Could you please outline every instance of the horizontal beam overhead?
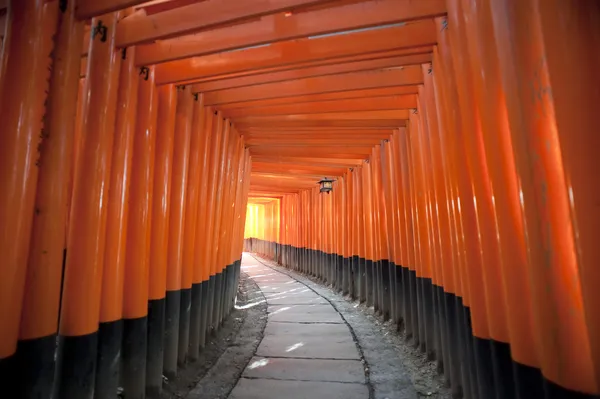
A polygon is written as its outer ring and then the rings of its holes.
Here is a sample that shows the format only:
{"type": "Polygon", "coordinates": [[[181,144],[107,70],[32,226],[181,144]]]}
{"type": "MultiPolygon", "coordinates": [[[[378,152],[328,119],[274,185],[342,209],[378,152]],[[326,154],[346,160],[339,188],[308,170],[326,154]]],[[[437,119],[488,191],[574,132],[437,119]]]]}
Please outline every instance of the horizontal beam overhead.
{"type": "Polygon", "coordinates": [[[338,92],[310,94],[304,95],[256,100],[234,103],[220,104],[218,108],[222,110],[260,107],[289,104],[298,104],[323,101],[327,101],[351,99],[355,99],[374,98],[384,96],[414,94],[418,94],[418,86],[415,85],[411,86],[401,86],[383,87],[372,89],[368,89],[350,90],[338,92]]]}
{"type": "MultiPolygon", "coordinates": [[[[228,24],[243,22],[250,19],[273,13],[292,10],[300,7],[331,2],[334,0],[263,0],[241,1],[206,0],[202,2],[176,8],[152,15],[125,19],[118,26],[116,41],[120,47],[126,47],[138,44],[147,43],[160,39],[166,39],[228,24]]],[[[89,3],[95,2],[102,3],[102,1],[94,0],[88,0],[89,3]]]]}
{"type": "Polygon", "coordinates": [[[342,159],[362,159],[371,154],[372,146],[352,147],[346,147],[342,146],[336,147],[311,145],[313,146],[298,147],[278,145],[279,146],[260,146],[250,147],[250,154],[253,156],[267,156],[271,155],[291,157],[322,157],[342,159]]]}
{"type": "MultiPolygon", "coordinates": [[[[158,41],[158,42],[138,47],[138,60],[140,64],[148,65],[254,46],[306,37],[390,24],[420,19],[431,18],[445,14],[446,10],[445,0],[409,1],[385,0],[369,1],[312,11],[288,14],[279,13],[263,16],[258,20],[203,32],[175,39],[158,41]]],[[[125,44],[118,41],[122,36],[117,35],[117,47],[125,44]]],[[[203,17],[196,20],[203,25],[203,17]]],[[[153,19],[158,19],[162,17],[158,15],[153,19]]]]}
{"type": "Polygon", "coordinates": [[[274,163],[259,163],[259,165],[253,165],[252,172],[272,172],[276,171],[282,173],[309,175],[341,175],[347,168],[342,166],[338,167],[327,167],[323,166],[319,167],[296,165],[282,165],[274,163]]]}
{"type": "Polygon", "coordinates": [[[256,128],[251,127],[237,130],[246,137],[252,137],[273,136],[282,137],[290,136],[309,137],[316,134],[320,137],[330,136],[331,137],[358,136],[363,136],[389,134],[394,130],[387,128],[359,128],[355,129],[349,128],[337,128],[333,129],[314,128],[286,129],[282,130],[266,127],[258,127],[256,128]]]}
{"type": "Polygon", "coordinates": [[[148,1],[149,0],[76,0],[75,12],[78,19],[87,19],[115,11],[138,5],[148,1]]]}
{"type": "Polygon", "coordinates": [[[371,89],[394,86],[415,86],[423,83],[423,74],[420,66],[411,66],[398,69],[379,70],[363,72],[357,72],[328,76],[308,78],[276,83],[270,83],[233,89],[229,89],[205,93],[205,104],[210,105],[218,105],[226,103],[234,103],[285,97],[355,90],[371,89]]]}
{"type": "Polygon", "coordinates": [[[306,114],[319,113],[346,112],[361,111],[384,110],[408,109],[417,107],[417,102],[416,95],[406,95],[402,96],[390,96],[371,98],[362,98],[332,101],[280,105],[264,107],[244,108],[222,111],[226,117],[237,118],[247,116],[263,116],[282,115],[298,113],[306,114]]]}
{"type": "Polygon", "coordinates": [[[175,61],[157,65],[156,74],[156,80],[158,84],[175,83],[231,73],[253,70],[287,64],[349,56],[366,53],[406,48],[408,50],[417,47],[433,46],[437,40],[437,31],[433,20],[424,20],[406,25],[312,39],[302,39],[276,43],[266,46],[175,61]]]}
{"type": "Polygon", "coordinates": [[[232,78],[209,81],[196,84],[192,87],[194,92],[205,92],[249,86],[268,83],[280,82],[312,77],[322,76],[353,72],[390,68],[402,66],[416,65],[431,62],[432,57],[432,53],[421,53],[423,54],[399,55],[391,57],[379,58],[327,65],[322,65],[295,69],[278,72],[272,72],[232,78]]]}
{"type": "Polygon", "coordinates": [[[295,114],[268,116],[253,116],[234,119],[236,124],[266,123],[272,123],[275,125],[280,122],[314,120],[312,121],[345,120],[384,120],[388,119],[392,120],[409,118],[409,111],[397,109],[395,110],[381,110],[369,111],[347,112],[316,114],[295,114]]]}
{"type": "Polygon", "coordinates": [[[298,62],[277,64],[269,67],[253,69],[217,75],[213,75],[181,82],[181,84],[196,84],[221,80],[239,77],[246,77],[258,75],[272,74],[279,72],[292,71],[298,69],[320,66],[334,65],[347,63],[400,56],[432,54],[432,45],[412,48],[396,49],[390,50],[355,54],[347,56],[303,61],[298,62]]]}
{"type": "Polygon", "coordinates": [[[252,158],[254,162],[261,162],[285,164],[312,165],[353,167],[363,162],[363,158],[329,158],[325,155],[320,157],[315,154],[312,156],[296,156],[292,155],[283,157],[276,154],[274,155],[253,155],[252,158]]]}
{"type": "Polygon", "coordinates": [[[313,127],[319,128],[340,127],[356,128],[363,127],[371,128],[375,127],[394,128],[402,127],[406,126],[406,119],[389,119],[385,120],[311,120],[289,121],[281,121],[276,123],[270,122],[263,123],[261,122],[254,122],[251,124],[238,123],[241,128],[253,126],[256,127],[268,125],[281,129],[286,128],[313,127]]]}

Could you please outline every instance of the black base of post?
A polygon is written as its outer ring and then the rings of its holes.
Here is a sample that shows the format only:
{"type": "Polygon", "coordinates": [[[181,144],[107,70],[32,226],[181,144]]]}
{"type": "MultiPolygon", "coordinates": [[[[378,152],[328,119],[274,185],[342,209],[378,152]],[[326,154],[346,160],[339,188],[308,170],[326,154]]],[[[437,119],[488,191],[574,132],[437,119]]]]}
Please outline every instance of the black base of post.
{"type": "Polygon", "coordinates": [[[168,378],[174,378],[177,374],[178,349],[180,316],[181,293],[178,289],[177,291],[167,291],[165,299],[165,320],[164,343],[163,373],[168,378]]]}
{"type": "Polygon", "coordinates": [[[201,310],[202,288],[201,283],[193,283],[191,290],[191,302],[190,317],[189,340],[188,356],[191,361],[198,359],[200,348],[200,339],[201,317],[201,310]]]}
{"type": "Polygon", "coordinates": [[[381,260],[381,310],[383,320],[385,321],[389,320],[390,316],[390,264],[389,260],[381,260]]]}
{"type": "Polygon", "coordinates": [[[114,399],[120,384],[121,347],[123,338],[124,320],[114,321],[115,322],[100,323],[98,333],[98,354],[95,383],[95,390],[94,399],[114,399]]]}
{"type": "Polygon", "coordinates": [[[39,398],[50,396],[54,384],[55,364],[56,334],[34,339],[19,341],[16,354],[10,358],[0,360],[0,380],[4,384],[2,390],[6,387],[5,393],[7,398],[11,397],[28,399],[39,398]]]}
{"type": "Polygon", "coordinates": [[[178,364],[182,365],[186,363],[189,344],[190,315],[191,309],[191,288],[181,289],[179,328],[178,351],[178,364]]]}
{"type": "Polygon", "coordinates": [[[351,287],[350,292],[352,300],[357,300],[359,297],[360,282],[359,267],[359,256],[354,255],[351,259],[351,276],[352,274],[351,283],[351,287]]]}
{"type": "Polygon", "coordinates": [[[213,275],[209,277],[208,284],[208,292],[207,313],[206,336],[208,337],[213,331],[214,326],[213,325],[214,302],[215,282],[216,277],[213,275]]]}
{"type": "Polygon", "coordinates": [[[98,335],[96,331],[94,333],[81,336],[59,336],[57,367],[57,376],[56,399],[72,399],[70,398],[92,399],[94,394],[98,341],[98,335]]]}
{"type": "Polygon", "coordinates": [[[133,399],[144,399],[146,388],[146,366],[147,344],[147,317],[143,317],[132,319],[124,319],[123,324],[122,365],[121,378],[125,397],[133,399]]]}
{"type": "Polygon", "coordinates": [[[209,293],[209,280],[201,282],[201,298],[200,331],[200,335],[199,339],[200,351],[204,348],[206,344],[206,339],[208,328],[208,315],[209,293]]]}
{"type": "Polygon", "coordinates": [[[213,316],[212,321],[213,329],[213,333],[217,332],[220,326],[219,319],[221,305],[222,289],[222,272],[220,272],[215,275],[215,283],[213,305],[213,316]]]}
{"type": "Polygon", "coordinates": [[[162,391],[163,357],[164,359],[164,343],[163,339],[165,330],[165,311],[166,301],[164,297],[163,299],[150,300],[148,304],[148,331],[146,377],[146,397],[149,399],[159,399],[162,391]]]}
{"type": "Polygon", "coordinates": [[[396,307],[396,299],[397,291],[396,280],[397,268],[394,262],[390,261],[388,262],[389,274],[389,317],[395,325],[398,323],[398,311],[396,307]]]}
{"type": "Polygon", "coordinates": [[[359,257],[358,260],[358,288],[359,286],[358,293],[358,298],[360,303],[366,302],[367,293],[367,289],[366,264],[366,259],[359,257]]]}

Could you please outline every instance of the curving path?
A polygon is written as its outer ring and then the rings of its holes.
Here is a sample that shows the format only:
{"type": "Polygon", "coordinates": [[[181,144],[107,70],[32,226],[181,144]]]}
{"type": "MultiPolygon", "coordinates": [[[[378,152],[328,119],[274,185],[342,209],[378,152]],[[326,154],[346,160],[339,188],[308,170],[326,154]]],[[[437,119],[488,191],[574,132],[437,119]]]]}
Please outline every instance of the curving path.
{"type": "Polygon", "coordinates": [[[366,399],[370,397],[361,355],[349,327],[333,306],[324,298],[305,285],[292,278],[265,265],[249,254],[243,254],[242,271],[248,274],[257,284],[262,291],[262,297],[255,298],[257,302],[266,301],[268,306],[267,313],[268,319],[262,340],[255,355],[249,363],[231,394],[229,399],[293,399],[316,398],[345,399],[366,399]]]}

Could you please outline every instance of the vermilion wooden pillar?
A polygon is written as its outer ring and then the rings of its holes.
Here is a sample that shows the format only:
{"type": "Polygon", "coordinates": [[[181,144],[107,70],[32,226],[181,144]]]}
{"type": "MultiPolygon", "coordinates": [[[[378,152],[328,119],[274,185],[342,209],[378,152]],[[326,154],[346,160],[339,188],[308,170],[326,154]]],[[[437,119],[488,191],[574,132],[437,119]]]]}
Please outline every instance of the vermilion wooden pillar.
{"type": "Polygon", "coordinates": [[[193,96],[188,86],[178,86],[175,128],[170,200],[167,276],[167,290],[165,306],[166,317],[165,332],[164,371],[165,375],[173,377],[177,374],[177,362],[185,359],[178,359],[179,347],[179,335],[181,296],[181,284],[183,264],[184,228],[188,175],[192,116],[193,96]]]}
{"type": "Polygon", "coordinates": [[[548,72],[555,109],[555,118],[565,180],[564,190],[567,195],[567,205],[573,230],[574,246],[585,319],[593,370],[591,381],[582,381],[575,389],[594,394],[600,394],[600,315],[596,310],[600,304],[600,292],[597,288],[600,283],[600,249],[597,243],[597,233],[600,229],[600,214],[598,207],[600,200],[600,186],[591,182],[597,180],[596,173],[600,165],[596,150],[600,144],[597,128],[598,105],[600,101],[599,77],[600,57],[597,49],[600,45],[600,4],[594,1],[568,2],[537,0],[535,4],[535,13],[539,16],[548,72]]]}
{"type": "Polygon", "coordinates": [[[37,152],[44,126],[42,119],[45,111],[45,103],[48,86],[50,55],[54,44],[51,38],[55,33],[58,9],[56,3],[44,5],[43,1],[29,0],[11,4],[8,36],[6,40],[6,51],[3,56],[1,69],[3,85],[0,92],[0,119],[3,125],[0,140],[0,250],[3,255],[3,269],[0,281],[0,372],[2,385],[14,390],[17,381],[14,377],[14,355],[17,347],[30,244],[30,237],[35,211],[36,187],[39,169],[39,156],[37,152]]]}
{"type": "Polygon", "coordinates": [[[124,60],[122,53],[120,69],[114,71],[119,74],[119,84],[117,96],[117,108],[115,122],[115,137],[113,149],[107,216],[105,256],[102,277],[102,287],[99,330],[98,334],[99,348],[95,394],[96,398],[111,398],[119,386],[119,375],[121,368],[121,352],[123,324],[123,297],[127,247],[127,236],[129,212],[131,173],[137,108],[138,88],[138,70],[135,66],[135,53],[131,48],[125,55],[124,60]]]}
{"type": "Polygon", "coordinates": [[[206,237],[204,245],[206,249],[203,259],[204,268],[203,280],[207,281],[206,300],[207,310],[202,315],[204,325],[206,326],[206,334],[212,333],[212,315],[214,300],[214,289],[215,279],[211,264],[211,260],[214,250],[213,232],[216,219],[215,207],[217,199],[218,173],[217,175],[223,143],[224,130],[223,127],[223,116],[217,111],[213,111],[212,136],[210,155],[210,165],[208,179],[208,187],[207,200],[205,210],[205,221],[206,237]]]}
{"type": "Polygon", "coordinates": [[[92,27],[105,26],[106,30],[100,28],[90,37],[89,60],[86,76],[81,138],[74,182],[61,307],[58,354],[59,360],[57,398],[93,398],[97,348],[97,332],[99,323],[102,276],[106,236],[107,206],[114,136],[119,63],[122,54],[114,49],[115,32],[118,18],[118,14],[109,14],[92,19],[92,27]]]}
{"type": "Polygon", "coordinates": [[[206,311],[205,296],[205,286],[202,273],[205,266],[203,261],[206,250],[205,213],[208,184],[208,177],[210,158],[210,149],[212,138],[212,109],[203,105],[203,94],[197,94],[198,99],[195,105],[193,134],[199,135],[200,147],[198,162],[198,168],[196,172],[189,170],[192,177],[196,175],[198,179],[197,208],[194,220],[194,241],[190,243],[195,251],[192,268],[192,293],[190,333],[190,345],[189,354],[190,358],[195,359],[205,344],[205,328],[202,322],[202,314],[206,311]],[[199,114],[199,109],[203,111],[199,114]]]}
{"type": "MultiPolygon", "coordinates": [[[[15,397],[29,398],[42,396],[50,392],[54,381],[56,336],[58,325],[60,294],[66,239],[68,204],[70,199],[75,116],[77,104],[80,52],[83,36],[83,23],[75,20],[73,3],[66,10],[58,13],[59,21],[54,50],[54,58],[44,121],[43,140],[39,148],[40,156],[36,169],[39,169],[29,255],[17,354],[21,385],[15,397]]],[[[56,21],[54,11],[50,15],[50,25],[56,21]]]]}
{"type": "MultiPolygon", "coordinates": [[[[462,135],[465,134],[457,105],[459,101],[453,61],[453,49],[449,41],[449,30],[446,26],[446,19],[441,19],[436,22],[439,30],[439,47],[434,49],[435,88],[439,91],[440,126],[445,130],[441,138],[443,148],[448,149],[450,175],[455,177],[456,190],[454,200],[459,249],[464,244],[465,262],[464,273],[458,268],[454,268],[453,279],[457,293],[463,297],[468,296],[469,316],[474,337],[473,342],[478,372],[477,377],[480,397],[494,397],[495,393],[492,371],[483,365],[491,365],[491,355],[489,317],[486,306],[486,295],[483,274],[482,250],[475,206],[472,200],[474,193],[462,135]]],[[[450,317],[452,309],[447,309],[446,316],[450,317]]]]}
{"type": "Polygon", "coordinates": [[[196,229],[196,214],[198,210],[198,187],[200,183],[199,178],[198,160],[200,152],[201,137],[199,133],[203,123],[203,116],[204,97],[188,91],[187,96],[191,96],[191,106],[186,116],[186,123],[182,125],[176,124],[176,134],[181,130],[187,130],[190,137],[189,146],[189,158],[187,168],[187,175],[184,221],[182,237],[183,243],[182,248],[181,289],[181,298],[179,321],[178,364],[185,364],[189,346],[190,314],[192,302],[192,285],[195,249],[193,244],[195,239],[196,229]]]}
{"type": "MultiPolygon", "coordinates": [[[[590,300],[589,287],[580,272],[590,270],[584,254],[596,252],[582,252],[578,220],[584,218],[596,221],[592,214],[580,217],[585,208],[577,208],[575,198],[593,202],[596,194],[582,183],[589,180],[595,157],[587,149],[595,138],[589,129],[593,107],[587,99],[597,96],[593,83],[584,78],[594,79],[593,69],[598,57],[587,58],[587,43],[597,41],[597,27],[593,22],[598,15],[597,4],[584,2],[582,7],[555,3],[543,4],[536,1],[507,1],[500,3],[490,2],[516,166],[522,184],[520,194],[528,240],[534,321],[537,331],[545,332],[537,337],[537,349],[546,383],[545,397],[587,397],[598,392],[597,370],[592,353],[590,332],[587,323],[588,310],[584,306],[582,284],[586,284],[586,302],[590,300]],[[565,48],[565,41],[579,41],[572,51],[574,63],[583,68],[568,66],[555,50],[565,48]],[[566,116],[582,120],[572,127],[566,116]],[[550,48],[551,41],[556,41],[557,49],[550,48]],[[555,23],[556,32],[551,32],[549,27],[555,23]]],[[[584,224],[586,235],[593,224],[584,224]]]]}
{"type": "Polygon", "coordinates": [[[177,94],[174,85],[165,85],[158,88],[158,98],[156,136],[156,146],[154,166],[153,198],[152,205],[149,272],[148,331],[146,378],[146,394],[151,399],[159,398],[162,387],[164,344],[165,310],[167,279],[168,249],[171,181],[173,157],[173,148],[177,94]]]}
{"type": "Polygon", "coordinates": [[[520,199],[521,182],[516,172],[510,128],[508,122],[504,91],[501,78],[489,1],[470,1],[464,1],[463,13],[465,17],[474,88],[474,94],[480,110],[483,143],[489,172],[491,190],[497,215],[498,239],[502,263],[503,287],[506,293],[508,323],[511,353],[515,378],[515,391],[508,394],[522,398],[543,396],[541,378],[537,369],[541,366],[536,346],[536,337],[543,333],[536,330],[532,322],[531,286],[527,242],[520,199]]]}
{"type": "MultiPolygon", "coordinates": [[[[220,241],[223,224],[223,214],[224,204],[226,197],[225,183],[229,170],[232,145],[232,124],[230,120],[224,118],[222,127],[223,131],[222,142],[222,146],[220,149],[217,171],[215,182],[217,185],[215,199],[215,204],[213,210],[215,214],[215,221],[212,233],[212,244],[213,248],[209,263],[211,269],[211,273],[214,277],[213,304],[212,308],[209,312],[214,334],[219,327],[219,310],[222,286],[222,271],[219,263],[219,250],[224,245],[220,241]]],[[[260,219],[264,220],[264,206],[263,209],[263,215],[260,219]]]]}

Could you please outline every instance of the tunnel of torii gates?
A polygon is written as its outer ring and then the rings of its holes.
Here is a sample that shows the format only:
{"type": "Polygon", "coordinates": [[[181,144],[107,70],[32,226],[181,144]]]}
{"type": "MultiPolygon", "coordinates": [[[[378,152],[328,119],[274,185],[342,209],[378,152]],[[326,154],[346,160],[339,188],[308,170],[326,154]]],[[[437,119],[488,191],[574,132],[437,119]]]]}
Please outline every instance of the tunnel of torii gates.
{"type": "Polygon", "coordinates": [[[600,2],[593,0],[193,0],[150,1],[122,0],[0,0],[0,396],[8,398],[114,398],[120,386],[126,398],[158,398],[164,376],[171,377],[196,357],[233,307],[243,248],[274,259],[286,267],[312,275],[396,322],[439,366],[455,397],[482,399],[593,398],[600,394],[600,206],[598,117],[600,109],[600,2]],[[335,180],[331,193],[320,193],[318,182],[325,177],[335,180]]]}

